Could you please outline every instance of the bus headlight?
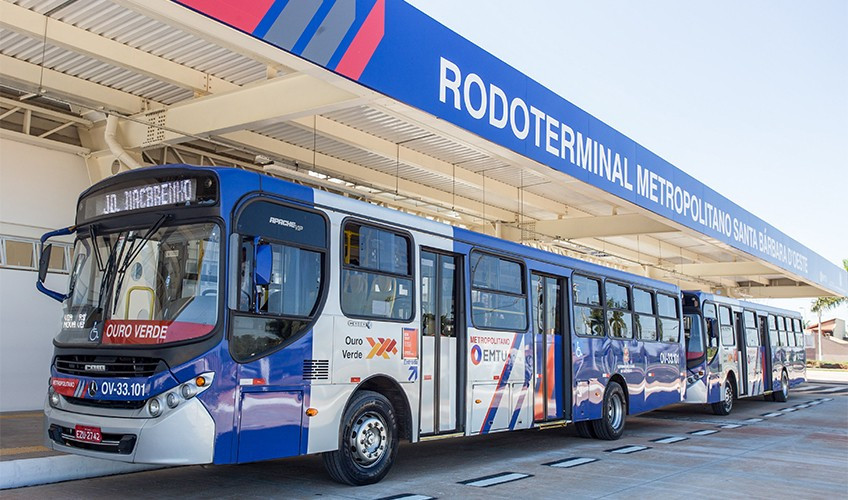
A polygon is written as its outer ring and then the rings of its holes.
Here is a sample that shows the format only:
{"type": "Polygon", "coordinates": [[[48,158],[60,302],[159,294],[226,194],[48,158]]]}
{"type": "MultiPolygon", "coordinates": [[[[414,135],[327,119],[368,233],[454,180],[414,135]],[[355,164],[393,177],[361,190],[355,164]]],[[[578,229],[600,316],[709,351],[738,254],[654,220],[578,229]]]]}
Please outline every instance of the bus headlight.
{"type": "Polygon", "coordinates": [[[154,398],[149,401],[148,406],[148,410],[151,416],[156,417],[160,415],[162,410],[160,402],[157,398],[154,398]]]}
{"type": "Polygon", "coordinates": [[[52,388],[54,387],[49,387],[48,391],[49,395],[49,403],[51,407],[58,407],[60,403],[60,395],[52,388]]]}
{"type": "Polygon", "coordinates": [[[192,398],[196,394],[196,390],[194,385],[188,383],[181,386],[181,393],[184,399],[188,399],[192,398]]]}
{"type": "Polygon", "coordinates": [[[179,396],[174,392],[170,392],[167,396],[166,400],[168,407],[173,408],[177,407],[179,403],[179,396]]]}

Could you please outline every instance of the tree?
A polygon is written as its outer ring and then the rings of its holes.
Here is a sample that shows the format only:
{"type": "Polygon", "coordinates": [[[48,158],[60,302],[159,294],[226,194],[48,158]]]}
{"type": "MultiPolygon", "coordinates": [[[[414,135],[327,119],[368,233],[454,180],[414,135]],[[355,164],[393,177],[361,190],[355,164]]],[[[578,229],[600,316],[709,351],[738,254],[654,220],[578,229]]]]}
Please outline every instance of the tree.
{"type": "MultiPolygon", "coordinates": [[[[819,297],[813,301],[811,308],[811,312],[818,313],[826,311],[839,306],[845,303],[848,303],[848,297],[819,297]]],[[[843,259],[843,265],[848,272],[848,259],[843,259]]]]}

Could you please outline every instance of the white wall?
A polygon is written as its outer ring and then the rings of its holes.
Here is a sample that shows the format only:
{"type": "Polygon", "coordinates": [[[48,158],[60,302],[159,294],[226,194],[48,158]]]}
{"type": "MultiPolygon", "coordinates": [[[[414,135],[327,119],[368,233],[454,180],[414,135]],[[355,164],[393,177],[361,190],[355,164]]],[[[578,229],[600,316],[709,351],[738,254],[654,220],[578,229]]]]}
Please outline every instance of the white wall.
{"type": "MultiPolygon", "coordinates": [[[[0,138],[0,235],[35,238],[48,231],[73,224],[77,196],[90,185],[84,161],[81,157],[0,138]]],[[[41,408],[46,394],[52,350],[52,339],[58,331],[61,318],[61,304],[37,292],[35,288],[36,275],[35,271],[0,269],[0,411],[29,410],[41,408]]],[[[56,274],[47,276],[47,286],[64,292],[68,275],[56,274]]]]}

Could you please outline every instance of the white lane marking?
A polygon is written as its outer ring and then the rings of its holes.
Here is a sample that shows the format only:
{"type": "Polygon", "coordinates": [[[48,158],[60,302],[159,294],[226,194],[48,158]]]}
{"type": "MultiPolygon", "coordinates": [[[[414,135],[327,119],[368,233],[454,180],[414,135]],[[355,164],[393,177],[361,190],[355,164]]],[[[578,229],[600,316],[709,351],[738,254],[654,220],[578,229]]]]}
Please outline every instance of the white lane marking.
{"type": "Polygon", "coordinates": [[[785,408],[778,410],[785,413],[787,413],[797,411],[797,408],[789,407],[791,408],[785,408]]]}
{"type": "Polygon", "coordinates": [[[486,487],[531,477],[529,474],[513,473],[505,473],[494,476],[483,478],[466,482],[461,482],[461,484],[477,487],[486,487]]]}
{"type": "Polygon", "coordinates": [[[719,432],[718,430],[700,430],[698,431],[693,431],[688,434],[700,436],[710,435],[719,432]]]}
{"type": "Polygon", "coordinates": [[[720,428],[725,429],[733,429],[743,427],[741,424],[724,424],[726,425],[721,425],[720,428]]]}
{"type": "Polygon", "coordinates": [[[561,461],[545,464],[552,467],[563,468],[569,468],[598,461],[598,459],[592,458],[575,457],[575,458],[566,459],[561,461]]]}
{"type": "Polygon", "coordinates": [[[768,413],[761,415],[768,418],[775,417],[783,415],[783,413],[777,412],[770,412],[772,413],[768,413]]]}
{"type": "Polygon", "coordinates": [[[831,401],[834,399],[832,398],[825,398],[820,402],[826,402],[831,401]]]}
{"type": "Polygon", "coordinates": [[[632,445],[631,446],[627,446],[620,448],[608,450],[605,451],[619,454],[628,454],[645,450],[650,449],[649,447],[632,445]]]}
{"type": "Polygon", "coordinates": [[[809,387],[803,387],[799,388],[799,391],[816,391],[827,387],[829,386],[811,386],[809,387]]]}
{"type": "Polygon", "coordinates": [[[848,389],[848,387],[845,387],[840,386],[836,387],[831,387],[821,390],[817,391],[820,393],[830,393],[844,390],[848,389]]]}
{"type": "Polygon", "coordinates": [[[764,420],[761,418],[750,418],[743,421],[741,422],[745,423],[749,423],[747,424],[761,422],[764,420]]]}
{"type": "Polygon", "coordinates": [[[670,444],[678,442],[689,439],[690,438],[679,436],[669,436],[671,437],[660,438],[662,439],[653,440],[652,442],[663,444],[670,444]]]}
{"type": "Polygon", "coordinates": [[[413,494],[402,494],[397,496],[385,497],[379,500],[432,500],[435,498],[428,496],[413,494]]]}

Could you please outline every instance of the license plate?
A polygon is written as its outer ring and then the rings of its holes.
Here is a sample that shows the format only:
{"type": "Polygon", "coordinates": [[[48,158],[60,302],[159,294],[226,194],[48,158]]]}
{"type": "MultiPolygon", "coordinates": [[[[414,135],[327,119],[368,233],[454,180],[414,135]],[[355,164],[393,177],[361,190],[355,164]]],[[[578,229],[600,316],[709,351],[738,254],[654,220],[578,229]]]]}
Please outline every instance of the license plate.
{"type": "Polygon", "coordinates": [[[75,428],[75,438],[81,441],[95,443],[102,443],[102,435],[100,427],[94,427],[78,425],[75,428]]]}

